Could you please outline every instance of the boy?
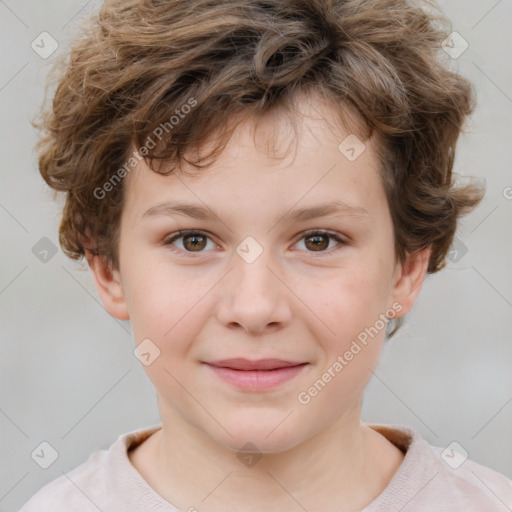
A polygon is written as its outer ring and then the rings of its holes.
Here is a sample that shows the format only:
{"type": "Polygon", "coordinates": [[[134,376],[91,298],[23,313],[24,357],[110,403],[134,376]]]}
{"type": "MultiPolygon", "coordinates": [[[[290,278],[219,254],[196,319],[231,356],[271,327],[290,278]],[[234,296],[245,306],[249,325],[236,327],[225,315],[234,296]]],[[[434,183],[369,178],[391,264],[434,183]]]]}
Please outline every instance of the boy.
{"type": "Polygon", "coordinates": [[[469,460],[455,471],[442,460],[440,452],[409,427],[366,425],[360,420],[362,393],[377,363],[384,339],[393,335],[413,305],[426,275],[442,269],[460,217],[476,206],[484,193],[475,185],[455,186],[451,177],[456,140],[475,103],[470,84],[437,61],[440,43],[449,35],[434,23],[446,21],[429,5],[400,0],[278,0],[110,1],[106,2],[90,29],[75,45],[60,79],[53,104],[43,119],[39,169],[50,187],[68,193],[59,235],[64,252],[74,259],[86,257],[104,306],[115,318],[131,321],[138,355],[157,393],[162,423],[122,435],[107,450],[95,452],[85,463],[40,489],[21,511],[283,511],[500,511],[512,507],[512,484],[505,476],[469,460]]]}

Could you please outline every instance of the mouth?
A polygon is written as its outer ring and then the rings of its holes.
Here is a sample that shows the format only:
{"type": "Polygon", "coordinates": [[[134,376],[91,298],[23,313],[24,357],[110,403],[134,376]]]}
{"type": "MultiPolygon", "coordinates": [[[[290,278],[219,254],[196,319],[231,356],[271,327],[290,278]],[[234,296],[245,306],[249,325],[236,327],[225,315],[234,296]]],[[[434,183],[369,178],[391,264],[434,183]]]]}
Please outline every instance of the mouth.
{"type": "Polygon", "coordinates": [[[273,370],[295,366],[307,363],[289,361],[277,359],[270,359],[250,360],[243,358],[235,358],[231,359],[227,359],[205,363],[214,366],[224,368],[229,368],[235,370],[242,370],[246,371],[255,370],[273,370]]]}
{"type": "Polygon", "coordinates": [[[304,369],[310,364],[306,362],[296,362],[277,359],[265,359],[253,361],[242,358],[237,358],[204,363],[211,369],[215,375],[225,382],[239,389],[250,391],[262,391],[268,389],[274,388],[289,381],[304,371],[304,369]]]}

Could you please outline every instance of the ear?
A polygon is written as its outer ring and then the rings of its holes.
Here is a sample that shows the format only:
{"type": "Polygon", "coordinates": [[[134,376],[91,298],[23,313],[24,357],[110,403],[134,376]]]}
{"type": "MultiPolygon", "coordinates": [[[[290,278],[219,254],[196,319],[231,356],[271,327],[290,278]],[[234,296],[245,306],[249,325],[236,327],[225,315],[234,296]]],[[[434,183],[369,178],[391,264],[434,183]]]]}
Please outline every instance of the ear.
{"type": "Polygon", "coordinates": [[[392,293],[393,301],[400,303],[403,307],[395,317],[400,317],[405,315],[411,310],[420,291],[427,272],[429,260],[431,252],[431,245],[429,247],[419,252],[408,254],[405,264],[398,263],[394,277],[394,284],[392,293]]]}
{"type": "Polygon", "coordinates": [[[92,272],[95,283],[102,302],[106,310],[113,316],[121,320],[129,320],[129,314],[124,295],[119,270],[113,269],[112,265],[108,264],[105,257],[93,255],[88,252],[86,256],[89,266],[92,272]]]}

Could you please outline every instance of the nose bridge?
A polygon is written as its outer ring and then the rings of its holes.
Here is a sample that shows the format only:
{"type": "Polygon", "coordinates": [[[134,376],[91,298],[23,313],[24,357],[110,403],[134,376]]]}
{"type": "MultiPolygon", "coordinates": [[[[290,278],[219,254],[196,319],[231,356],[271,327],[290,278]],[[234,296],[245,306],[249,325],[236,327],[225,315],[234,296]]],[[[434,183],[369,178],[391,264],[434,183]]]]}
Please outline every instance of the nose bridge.
{"type": "Polygon", "coordinates": [[[237,293],[237,300],[246,300],[275,301],[278,285],[277,279],[273,273],[269,268],[273,268],[275,264],[271,249],[263,246],[252,237],[247,237],[237,248],[234,257],[235,271],[234,273],[235,285],[234,289],[237,293]]]}
{"type": "Polygon", "coordinates": [[[236,323],[248,330],[260,331],[270,324],[282,323],[287,320],[289,311],[285,295],[286,289],[276,275],[278,265],[272,255],[272,251],[263,247],[253,239],[248,238],[237,247],[236,252],[233,256],[233,269],[225,283],[219,310],[219,318],[226,325],[236,323]]]}
{"type": "Polygon", "coordinates": [[[276,278],[270,270],[274,266],[273,263],[270,250],[265,250],[253,261],[249,261],[238,255],[236,263],[236,277],[240,290],[248,293],[249,295],[254,294],[261,297],[269,297],[275,295],[275,282],[276,278]]]}

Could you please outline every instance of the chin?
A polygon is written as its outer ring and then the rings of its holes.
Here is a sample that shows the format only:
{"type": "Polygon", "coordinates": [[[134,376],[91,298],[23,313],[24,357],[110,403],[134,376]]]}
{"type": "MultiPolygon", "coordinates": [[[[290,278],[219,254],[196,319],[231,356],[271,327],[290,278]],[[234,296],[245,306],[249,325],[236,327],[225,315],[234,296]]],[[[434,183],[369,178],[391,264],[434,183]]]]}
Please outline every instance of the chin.
{"type": "Polygon", "coordinates": [[[261,412],[256,411],[254,414],[245,414],[245,418],[230,422],[226,421],[222,423],[229,434],[223,429],[214,432],[206,433],[214,440],[225,447],[237,452],[270,453],[278,453],[287,451],[306,439],[306,433],[301,434],[298,427],[290,418],[283,421],[287,414],[281,414],[275,418],[271,416],[263,421],[261,412]]]}

